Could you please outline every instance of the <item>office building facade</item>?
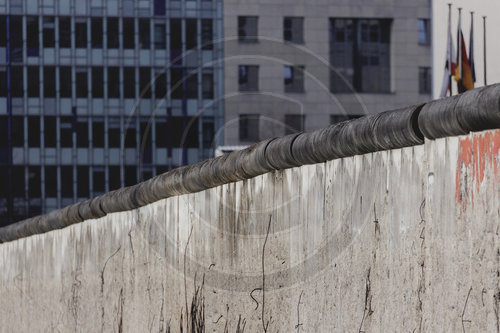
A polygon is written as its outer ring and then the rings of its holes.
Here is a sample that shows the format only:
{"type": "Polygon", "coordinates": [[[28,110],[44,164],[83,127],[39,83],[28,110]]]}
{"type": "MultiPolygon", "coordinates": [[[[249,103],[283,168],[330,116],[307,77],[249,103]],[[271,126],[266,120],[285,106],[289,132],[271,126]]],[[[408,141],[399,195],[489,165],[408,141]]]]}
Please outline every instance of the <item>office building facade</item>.
{"type": "Polygon", "coordinates": [[[212,157],[214,148],[223,142],[217,142],[217,134],[223,125],[223,107],[219,97],[223,91],[222,51],[221,44],[212,43],[222,37],[222,5],[220,0],[157,0],[153,1],[73,0],[0,0],[0,220],[3,224],[39,214],[124,186],[131,185],[178,166],[212,157]]]}
{"type": "Polygon", "coordinates": [[[270,137],[280,136],[299,131],[309,131],[348,119],[429,100],[431,99],[431,45],[430,40],[431,16],[430,1],[424,0],[392,2],[387,0],[363,1],[359,0],[339,1],[314,0],[310,1],[284,0],[252,2],[241,0],[224,0],[224,42],[225,123],[224,132],[226,145],[233,146],[244,145],[270,137]]]}

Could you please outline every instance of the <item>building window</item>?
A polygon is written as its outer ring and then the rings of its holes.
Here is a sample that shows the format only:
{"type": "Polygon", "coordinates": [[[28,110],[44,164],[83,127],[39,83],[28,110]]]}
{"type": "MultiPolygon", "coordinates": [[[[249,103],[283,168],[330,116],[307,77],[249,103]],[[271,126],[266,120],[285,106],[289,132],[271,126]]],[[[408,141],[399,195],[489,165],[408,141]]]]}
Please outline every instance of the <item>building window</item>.
{"type": "Polygon", "coordinates": [[[79,98],[87,98],[88,96],[88,83],[87,72],[87,68],[77,68],[76,73],[76,97],[79,98]]]}
{"type": "MultiPolygon", "coordinates": [[[[39,36],[38,17],[36,17],[28,16],[26,20],[27,22],[27,55],[30,56],[38,56],[39,54],[39,36]]],[[[4,32],[3,35],[7,35],[4,32]]]]}
{"type": "Polygon", "coordinates": [[[45,166],[45,196],[53,198],[53,197],[57,197],[57,167],[55,166],[45,166]]]}
{"type": "Polygon", "coordinates": [[[29,116],[28,119],[28,146],[31,147],[40,147],[40,117],[38,116],[29,116]]]}
{"type": "Polygon", "coordinates": [[[422,94],[431,94],[431,68],[429,67],[419,67],[419,93],[422,94]]]}
{"type": "Polygon", "coordinates": [[[304,131],[305,126],[305,115],[299,114],[300,115],[294,114],[289,114],[285,115],[285,135],[291,134],[304,131]]]}
{"type": "Polygon", "coordinates": [[[258,76],[259,66],[255,65],[240,65],[238,70],[239,82],[239,91],[258,91],[258,76]]]}
{"type": "Polygon", "coordinates": [[[45,66],[47,67],[43,67],[43,73],[44,77],[43,81],[44,97],[48,98],[52,98],[56,97],[56,88],[55,71],[55,67],[51,66],[45,66]]]}
{"type": "Polygon", "coordinates": [[[154,27],[154,37],[155,49],[165,49],[166,47],[166,25],[164,24],[155,24],[154,27]]]}
{"type": "Polygon", "coordinates": [[[330,63],[333,68],[330,73],[330,86],[331,92],[351,93],[356,92],[379,93],[386,93],[390,91],[390,31],[392,20],[388,19],[336,19],[330,19],[330,63]]]}
{"type": "Polygon", "coordinates": [[[430,43],[430,32],[429,19],[418,19],[418,44],[425,45],[429,45],[430,43]]]}
{"type": "Polygon", "coordinates": [[[74,125],[74,118],[72,117],[64,116],[60,118],[60,143],[61,147],[70,148],[74,147],[73,146],[73,130],[75,126],[74,125]]]}
{"type": "Polygon", "coordinates": [[[39,97],[40,95],[40,91],[39,86],[40,82],[39,77],[39,67],[33,66],[29,66],[27,70],[28,78],[28,97],[39,97]]]}
{"type": "Polygon", "coordinates": [[[94,195],[101,194],[105,192],[105,173],[103,169],[94,167],[93,176],[93,189],[94,195]]]}
{"type": "Polygon", "coordinates": [[[140,149],[141,161],[146,164],[152,164],[152,131],[151,124],[146,121],[141,121],[140,126],[140,145],[139,143],[140,149]]]}
{"type": "Polygon", "coordinates": [[[110,166],[109,169],[109,190],[115,190],[120,188],[121,186],[120,167],[118,166],[110,166]]]}
{"type": "Polygon", "coordinates": [[[158,99],[162,99],[166,98],[166,83],[167,85],[166,78],[166,73],[164,72],[160,72],[155,74],[155,98],[158,99]]]}
{"type": "Polygon", "coordinates": [[[362,117],[364,115],[330,115],[330,124],[335,124],[349,120],[350,120],[362,117]]]}
{"type": "Polygon", "coordinates": [[[304,19],[301,17],[285,17],[284,20],[283,33],[283,37],[285,41],[296,43],[304,43],[303,36],[303,23],[304,19]]]}
{"type": "Polygon", "coordinates": [[[19,66],[12,66],[11,69],[11,96],[14,97],[23,97],[24,93],[23,82],[24,82],[23,77],[23,67],[19,66]]]}
{"type": "Polygon", "coordinates": [[[201,39],[202,49],[207,50],[213,49],[213,24],[211,19],[202,19],[201,22],[201,39]]]}
{"type": "Polygon", "coordinates": [[[123,69],[124,81],[123,79],[124,89],[124,98],[135,98],[135,68],[133,67],[124,67],[123,69]]]}
{"type": "Polygon", "coordinates": [[[88,124],[88,120],[85,118],[81,118],[77,120],[76,128],[77,144],[78,149],[79,148],[87,148],[89,145],[88,124]]]}
{"type": "Polygon", "coordinates": [[[166,7],[165,0],[154,0],[154,15],[157,16],[164,16],[166,12],[166,7]]]}
{"type": "Polygon", "coordinates": [[[60,97],[72,97],[72,76],[71,67],[67,66],[63,67],[59,67],[60,86],[60,97]]]}
{"type": "Polygon", "coordinates": [[[75,23],[75,47],[78,48],[87,48],[87,26],[86,19],[78,19],[75,23]]]}
{"type": "Polygon", "coordinates": [[[140,97],[143,98],[151,98],[151,72],[149,67],[142,67],[139,69],[140,97]]]}
{"type": "Polygon", "coordinates": [[[0,66],[0,96],[2,97],[6,97],[7,95],[7,72],[6,67],[0,66]]]}
{"type": "Polygon", "coordinates": [[[54,17],[43,17],[43,46],[47,48],[51,48],[55,47],[55,22],[54,17]]]}
{"type": "Polygon", "coordinates": [[[123,21],[123,48],[126,49],[134,49],[135,45],[134,40],[135,42],[135,36],[134,19],[132,18],[124,18],[123,21]]]}
{"type": "Polygon", "coordinates": [[[258,42],[258,16],[238,16],[238,36],[240,42],[258,42]]]}
{"type": "Polygon", "coordinates": [[[91,19],[91,42],[92,48],[102,48],[103,44],[103,22],[102,18],[98,18],[94,17],[92,18],[91,19]]]}
{"type": "Polygon", "coordinates": [[[120,119],[118,118],[108,118],[108,146],[111,148],[120,148],[120,119]]]}
{"type": "Polygon", "coordinates": [[[28,169],[28,183],[29,187],[28,194],[30,198],[37,198],[41,197],[41,167],[39,166],[29,166],[28,169]]]}
{"type": "MultiPolygon", "coordinates": [[[[23,147],[24,145],[24,117],[22,116],[12,116],[11,130],[12,136],[12,145],[15,147],[23,147]]],[[[3,132],[7,134],[7,131],[3,132]]]]}
{"type": "MultiPolygon", "coordinates": [[[[182,51],[182,27],[181,20],[179,19],[171,19],[170,22],[170,47],[172,51],[180,52],[179,53],[175,55],[180,55],[181,49],[182,51]]],[[[172,57],[172,60],[175,60],[175,57],[172,57]]]]}
{"type": "Polygon", "coordinates": [[[260,140],[259,129],[259,122],[260,114],[240,114],[239,117],[239,141],[247,141],[256,142],[260,140]]]}
{"type": "Polygon", "coordinates": [[[125,125],[124,142],[124,146],[127,148],[136,148],[136,124],[134,119],[128,119],[125,125]]]}
{"type": "Polygon", "coordinates": [[[108,94],[108,98],[120,98],[120,84],[119,67],[108,67],[108,71],[107,69],[108,75],[107,82],[108,94]]]}
{"type": "Polygon", "coordinates": [[[202,146],[204,149],[208,149],[213,148],[214,139],[215,135],[214,124],[214,117],[204,117],[203,120],[202,128],[203,132],[202,142],[202,146]]]}
{"type": "Polygon", "coordinates": [[[44,133],[44,146],[47,147],[52,147],[52,148],[57,146],[57,120],[55,116],[44,116],[44,123],[43,127],[44,133]]]}
{"type": "Polygon", "coordinates": [[[137,183],[137,170],[136,166],[125,166],[124,170],[124,174],[125,186],[129,186],[134,185],[137,183]]]}
{"type": "Polygon", "coordinates": [[[195,19],[186,19],[186,50],[193,49],[197,48],[197,35],[198,37],[197,30],[197,20],[195,19]]]}
{"type": "Polygon", "coordinates": [[[118,18],[107,18],[107,47],[112,49],[115,48],[119,48],[119,31],[118,18]]]}
{"type": "Polygon", "coordinates": [[[89,167],[87,166],[77,166],[77,193],[78,197],[83,198],[88,198],[89,196],[89,167]]]}
{"type": "Polygon", "coordinates": [[[103,68],[101,67],[92,67],[92,96],[95,98],[102,98],[104,95],[104,85],[103,68]]]}
{"type": "Polygon", "coordinates": [[[207,99],[213,99],[214,95],[214,89],[213,74],[211,73],[203,73],[202,76],[202,98],[207,99]]]}
{"type": "Polygon", "coordinates": [[[72,198],[73,196],[73,167],[71,166],[61,166],[61,196],[67,198],[72,198]]]}
{"type": "Polygon", "coordinates": [[[71,18],[69,17],[59,17],[59,46],[62,48],[71,48],[71,18]]]}
{"type": "MultiPolygon", "coordinates": [[[[19,63],[23,61],[23,27],[22,16],[12,15],[10,17],[10,58],[12,62],[19,63]]],[[[38,33],[35,38],[38,39],[38,33]]]]}
{"type": "Polygon", "coordinates": [[[139,40],[140,48],[143,49],[149,49],[150,47],[150,20],[148,19],[139,19],[139,40]]]}
{"type": "Polygon", "coordinates": [[[103,148],[104,146],[104,124],[103,120],[94,120],[92,123],[92,135],[93,147],[103,148]]]}
{"type": "Polygon", "coordinates": [[[12,191],[13,197],[18,198],[24,198],[25,196],[25,167],[23,166],[16,166],[18,165],[12,167],[12,181],[14,185],[12,191]]]}
{"type": "Polygon", "coordinates": [[[304,66],[284,66],[284,82],[285,92],[294,93],[299,93],[304,92],[304,66]]]}
{"type": "MultiPolygon", "coordinates": [[[[0,15],[0,31],[7,31],[7,26],[6,21],[7,23],[6,16],[4,15],[0,15]]],[[[0,47],[6,47],[7,43],[7,38],[6,33],[2,33],[1,35],[0,33],[0,47]]]]}

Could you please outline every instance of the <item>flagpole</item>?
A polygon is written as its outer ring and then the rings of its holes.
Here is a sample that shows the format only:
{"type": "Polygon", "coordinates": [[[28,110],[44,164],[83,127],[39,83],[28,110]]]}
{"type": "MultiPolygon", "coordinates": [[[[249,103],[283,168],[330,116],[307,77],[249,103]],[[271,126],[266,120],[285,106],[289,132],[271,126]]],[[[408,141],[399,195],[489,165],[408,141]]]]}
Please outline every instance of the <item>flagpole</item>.
{"type": "Polygon", "coordinates": [[[486,87],[487,83],[486,64],[486,16],[483,16],[483,45],[484,69],[484,84],[486,87]]]}
{"type": "MultiPolygon", "coordinates": [[[[453,59],[451,59],[451,54],[448,60],[449,73],[449,84],[450,96],[453,96],[452,89],[452,63],[453,59]]],[[[449,11],[449,27],[451,24],[450,25],[451,20],[451,10],[452,4],[450,3],[448,3],[449,11]]],[[[447,38],[449,43],[452,43],[452,41],[448,36],[447,38]]],[[[449,47],[448,45],[447,47],[449,47]]]]}

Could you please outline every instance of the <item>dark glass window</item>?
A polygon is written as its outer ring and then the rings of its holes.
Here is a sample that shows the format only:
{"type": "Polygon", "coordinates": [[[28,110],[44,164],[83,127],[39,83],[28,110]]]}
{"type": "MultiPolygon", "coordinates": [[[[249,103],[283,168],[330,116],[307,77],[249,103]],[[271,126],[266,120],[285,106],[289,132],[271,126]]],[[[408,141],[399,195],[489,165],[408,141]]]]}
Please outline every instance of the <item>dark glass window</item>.
{"type": "Polygon", "coordinates": [[[87,70],[86,68],[76,69],[76,97],[81,98],[87,98],[88,96],[88,81],[87,70]]]}
{"type": "Polygon", "coordinates": [[[432,87],[431,68],[429,67],[419,67],[419,93],[422,94],[431,94],[432,87]]]}
{"type": "Polygon", "coordinates": [[[60,97],[72,97],[72,71],[71,67],[67,66],[64,66],[59,68],[60,84],[60,97]]]}
{"type": "Polygon", "coordinates": [[[28,119],[28,146],[31,147],[40,147],[40,117],[38,116],[29,116],[28,119]]]}
{"type": "Polygon", "coordinates": [[[49,48],[55,47],[55,21],[54,17],[43,17],[43,46],[49,48]]]}
{"type": "Polygon", "coordinates": [[[103,44],[103,22],[102,18],[98,18],[94,17],[92,18],[91,19],[91,44],[92,48],[102,48],[103,44]]]}
{"type": "Polygon", "coordinates": [[[303,17],[285,17],[284,19],[283,36],[284,40],[289,42],[298,43],[304,43],[303,36],[303,17]]]}
{"type": "Polygon", "coordinates": [[[75,118],[71,117],[64,116],[60,118],[60,143],[61,147],[64,147],[69,148],[73,147],[73,130],[76,124],[74,124],[75,118]]]}
{"type": "Polygon", "coordinates": [[[213,49],[213,24],[211,19],[202,19],[201,22],[201,37],[202,49],[206,50],[213,49]]]}
{"type": "Polygon", "coordinates": [[[166,12],[166,9],[165,0],[154,0],[154,15],[157,16],[164,16],[166,12]]]}
{"type": "Polygon", "coordinates": [[[430,23],[429,19],[418,19],[418,43],[422,45],[429,45],[430,43],[430,28],[429,23],[430,23]]]}
{"type": "Polygon", "coordinates": [[[186,49],[192,49],[196,48],[197,44],[197,20],[195,19],[186,19],[186,49]]]}
{"type": "Polygon", "coordinates": [[[143,98],[151,98],[151,72],[149,67],[141,67],[139,71],[140,91],[140,97],[143,98]]]}
{"type": "Polygon", "coordinates": [[[6,97],[7,95],[7,75],[6,68],[0,66],[0,96],[2,97],[6,97]]]}
{"type": "Polygon", "coordinates": [[[239,91],[258,91],[258,76],[259,66],[253,65],[239,65],[239,91]]]}
{"type": "Polygon", "coordinates": [[[57,143],[57,120],[55,116],[44,116],[44,143],[45,147],[56,147],[57,143]]]}
{"type": "Polygon", "coordinates": [[[290,114],[286,114],[285,117],[285,135],[291,134],[304,131],[305,117],[305,115],[290,114]]]}
{"type": "Polygon", "coordinates": [[[214,127],[214,121],[213,117],[204,117],[203,122],[203,129],[202,127],[203,133],[203,148],[208,149],[213,148],[214,136],[215,136],[214,127]]]}
{"type": "Polygon", "coordinates": [[[41,197],[41,167],[39,166],[29,166],[28,171],[28,194],[30,198],[37,198],[41,197]]]}
{"type": "Polygon", "coordinates": [[[59,46],[62,48],[71,48],[71,18],[69,17],[59,17],[59,46]]]}
{"type": "Polygon", "coordinates": [[[81,148],[85,148],[89,146],[88,124],[87,120],[88,119],[84,118],[82,119],[78,119],[76,126],[77,138],[77,147],[81,148]]]}
{"type": "MultiPolygon", "coordinates": [[[[4,15],[0,15],[0,31],[7,31],[6,18],[6,16],[4,15]]],[[[0,33],[0,47],[6,47],[7,43],[6,33],[2,33],[1,35],[0,33]]]]}
{"type": "Polygon", "coordinates": [[[330,63],[333,68],[330,73],[330,88],[332,92],[342,92],[346,93],[361,92],[381,93],[390,91],[390,31],[392,20],[388,19],[336,19],[330,19],[330,63]]]}
{"type": "Polygon", "coordinates": [[[12,180],[14,185],[12,191],[13,197],[18,198],[24,198],[25,196],[25,167],[23,166],[17,166],[17,165],[12,168],[12,180]]]}
{"type": "Polygon", "coordinates": [[[92,96],[95,98],[102,98],[104,95],[104,88],[103,90],[104,83],[103,68],[101,67],[92,67],[92,96]]]}
{"type": "Polygon", "coordinates": [[[148,19],[139,19],[139,40],[140,48],[143,49],[149,49],[150,47],[150,20],[148,19]]]}
{"type": "Polygon", "coordinates": [[[244,42],[258,42],[258,16],[238,16],[238,33],[239,41],[244,42]]]}
{"type": "Polygon", "coordinates": [[[186,97],[196,99],[198,96],[198,88],[197,73],[195,69],[187,69],[185,70],[186,80],[186,97]]]}
{"type": "Polygon", "coordinates": [[[156,121],[156,131],[155,133],[156,147],[165,148],[170,146],[169,143],[169,134],[170,132],[168,124],[166,119],[157,118],[156,121]]]}
{"type": "Polygon", "coordinates": [[[108,146],[111,148],[120,148],[120,143],[121,145],[120,138],[120,120],[115,118],[109,118],[108,121],[108,146]]]}
{"type": "Polygon", "coordinates": [[[124,177],[125,182],[125,186],[129,186],[134,185],[137,183],[137,171],[135,166],[125,166],[124,170],[125,172],[124,177]]]}
{"type": "Polygon", "coordinates": [[[197,98],[198,87],[197,80],[197,74],[195,70],[186,68],[173,68],[171,71],[171,97],[176,99],[189,98],[197,98]]]}
{"type": "Polygon", "coordinates": [[[38,56],[39,54],[39,34],[38,17],[28,16],[26,20],[27,20],[27,55],[30,56],[38,56]]]}
{"type": "Polygon", "coordinates": [[[105,171],[101,168],[94,168],[93,173],[93,188],[94,196],[105,192],[105,171]]]}
{"type": "Polygon", "coordinates": [[[183,98],[183,92],[185,89],[185,84],[183,80],[183,69],[181,68],[172,68],[171,71],[171,77],[170,84],[171,82],[170,90],[171,98],[175,99],[179,99],[183,98]]]}
{"type": "Polygon", "coordinates": [[[105,134],[104,128],[104,124],[103,120],[94,120],[92,123],[92,131],[93,147],[97,147],[101,148],[104,147],[104,132],[105,134]]]}
{"type": "Polygon", "coordinates": [[[124,81],[123,79],[124,89],[124,98],[135,98],[135,68],[133,67],[124,67],[123,69],[124,81]]]}
{"type": "Polygon", "coordinates": [[[119,33],[118,22],[118,18],[107,18],[107,47],[110,48],[119,48],[119,33]]]}
{"type": "Polygon", "coordinates": [[[43,84],[44,92],[44,97],[51,98],[56,97],[56,88],[55,71],[55,67],[51,66],[44,66],[43,69],[44,81],[43,79],[44,85],[43,84]]]}
{"type": "Polygon", "coordinates": [[[164,24],[155,24],[154,27],[154,33],[155,49],[165,49],[166,47],[166,25],[164,24]]]}
{"type": "Polygon", "coordinates": [[[284,82],[285,92],[297,93],[304,92],[304,66],[284,66],[284,82]]]}
{"type": "Polygon", "coordinates": [[[83,198],[88,198],[89,196],[89,167],[87,166],[77,166],[77,193],[78,197],[83,198]]]}
{"type": "Polygon", "coordinates": [[[239,117],[239,141],[248,141],[255,142],[260,140],[259,129],[259,122],[260,114],[240,114],[239,117]]]}
{"type": "Polygon", "coordinates": [[[140,150],[141,158],[142,162],[148,164],[152,163],[152,129],[149,122],[145,121],[141,121],[140,126],[140,150]]]}
{"type": "MultiPolygon", "coordinates": [[[[0,116],[0,148],[7,148],[8,146],[8,117],[6,116],[0,116]]],[[[0,149],[1,154],[3,154],[6,152],[4,149],[0,149]]],[[[6,160],[7,158],[6,156],[2,155],[1,156],[1,158],[6,160]]]]}
{"type": "Polygon", "coordinates": [[[136,146],[136,124],[134,119],[130,119],[126,122],[125,127],[124,140],[124,144],[126,148],[135,148],[136,146]]]}
{"type": "Polygon", "coordinates": [[[75,44],[76,48],[86,48],[87,46],[87,23],[85,22],[77,22],[79,21],[75,22],[75,44]]]}
{"type": "MultiPolygon", "coordinates": [[[[11,122],[12,138],[12,145],[15,147],[23,147],[24,145],[24,117],[22,116],[12,116],[11,122]]],[[[5,133],[7,133],[6,130],[5,133]]]]}
{"type": "Polygon", "coordinates": [[[62,197],[68,198],[72,198],[73,196],[73,167],[71,166],[61,166],[61,193],[62,197]]]}
{"type": "Polygon", "coordinates": [[[120,88],[119,83],[120,85],[119,67],[108,67],[108,80],[107,84],[108,88],[108,98],[120,98],[120,88]]]}
{"type": "Polygon", "coordinates": [[[166,73],[162,72],[161,73],[157,73],[155,76],[155,98],[158,99],[162,99],[166,97],[166,83],[167,85],[166,78],[166,73]]]}
{"type": "Polygon", "coordinates": [[[28,78],[28,96],[31,97],[39,97],[40,95],[39,82],[40,84],[39,75],[39,67],[35,66],[28,66],[27,70],[28,78]]]}
{"type": "Polygon", "coordinates": [[[23,67],[19,66],[12,66],[11,69],[11,96],[14,97],[23,97],[23,91],[24,93],[23,84],[24,80],[23,79],[23,67]]]}
{"type": "MultiPolygon", "coordinates": [[[[10,60],[13,62],[23,62],[23,54],[22,50],[23,46],[23,24],[21,16],[11,15],[10,18],[10,60]]],[[[38,35],[36,37],[38,40],[38,35]]]]}
{"type": "Polygon", "coordinates": [[[118,189],[121,187],[120,172],[120,167],[118,166],[110,166],[109,169],[109,191],[118,189]]]}
{"type": "Polygon", "coordinates": [[[122,22],[123,22],[123,45],[124,49],[134,49],[135,45],[134,40],[135,40],[135,36],[134,19],[132,18],[124,18],[122,22]]]}
{"type": "Polygon", "coordinates": [[[193,122],[191,117],[169,117],[170,127],[170,132],[169,132],[171,136],[170,141],[172,147],[176,147],[197,148],[199,144],[198,139],[199,141],[198,119],[195,119],[193,122]]]}
{"type": "Polygon", "coordinates": [[[170,22],[170,34],[171,50],[180,51],[182,50],[182,29],[181,20],[179,19],[171,19],[170,22]]]}
{"type": "Polygon", "coordinates": [[[48,197],[57,197],[57,167],[55,166],[45,166],[45,196],[48,197]]]}

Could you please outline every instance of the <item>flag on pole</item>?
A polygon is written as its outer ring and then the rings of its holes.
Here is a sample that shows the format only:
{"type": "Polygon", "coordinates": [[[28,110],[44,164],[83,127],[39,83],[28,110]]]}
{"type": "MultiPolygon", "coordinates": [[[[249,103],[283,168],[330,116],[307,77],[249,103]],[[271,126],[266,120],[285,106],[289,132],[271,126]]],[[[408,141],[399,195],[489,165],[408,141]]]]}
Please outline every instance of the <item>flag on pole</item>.
{"type": "Polygon", "coordinates": [[[454,62],[455,56],[455,52],[454,48],[452,35],[451,30],[451,4],[449,4],[448,30],[447,35],[447,46],[445,66],[445,71],[443,79],[442,89],[441,90],[440,97],[445,97],[449,89],[451,95],[452,95],[451,84],[451,76],[455,75],[456,63],[454,62]]]}
{"type": "Polygon", "coordinates": [[[455,73],[455,81],[457,81],[458,88],[458,92],[461,93],[474,88],[474,84],[470,64],[467,55],[465,43],[463,35],[461,28],[461,9],[459,8],[458,40],[457,50],[458,52],[457,63],[457,67],[455,73]]]}
{"type": "Polygon", "coordinates": [[[473,13],[475,12],[471,12],[471,22],[470,35],[469,54],[469,60],[471,69],[472,77],[473,82],[476,82],[475,66],[474,61],[474,56],[473,37],[473,13]]]}

